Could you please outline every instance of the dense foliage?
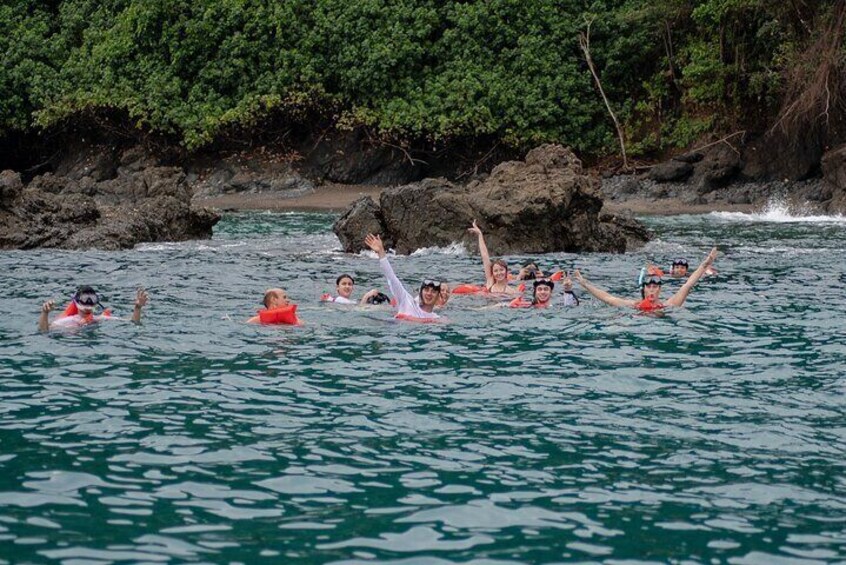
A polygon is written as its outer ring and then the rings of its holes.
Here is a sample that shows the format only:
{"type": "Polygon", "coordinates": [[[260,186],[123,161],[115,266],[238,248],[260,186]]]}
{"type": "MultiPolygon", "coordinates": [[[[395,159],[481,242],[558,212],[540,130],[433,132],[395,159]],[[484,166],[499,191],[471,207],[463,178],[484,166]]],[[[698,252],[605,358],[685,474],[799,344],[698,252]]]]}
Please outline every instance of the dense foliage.
{"type": "Polygon", "coordinates": [[[819,0],[507,0],[190,0],[5,0],[0,9],[0,132],[50,126],[92,110],[117,109],[142,128],[177,135],[189,149],[208,144],[232,127],[250,127],[272,116],[322,115],[343,127],[365,125],[392,138],[443,141],[459,137],[493,136],[516,148],[556,140],[594,154],[615,150],[614,130],[578,45],[578,35],[591,23],[591,49],[606,92],[637,152],[688,143],[703,132],[771,123],[784,100],[786,72],[821,34],[839,2],[819,0]]]}

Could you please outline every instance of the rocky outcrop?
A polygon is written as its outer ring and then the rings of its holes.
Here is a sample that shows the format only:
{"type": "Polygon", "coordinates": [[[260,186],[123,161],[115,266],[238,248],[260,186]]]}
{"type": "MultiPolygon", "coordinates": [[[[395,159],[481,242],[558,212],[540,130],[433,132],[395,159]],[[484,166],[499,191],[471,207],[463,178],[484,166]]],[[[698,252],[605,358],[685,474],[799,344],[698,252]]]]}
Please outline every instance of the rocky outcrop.
{"type": "Polygon", "coordinates": [[[846,214],[846,143],[829,151],[823,156],[821,165],[823,175],[822,192],[822,197],[826,199],[827,203],[827,211],[833,213],[846,214]]]}
{"type": "Polygon", "coordinates": [[[75,156],[71,164],[60,163],[56,170],[63,172],[62,176],[50,173],[37,177],[24,187],[19,175],[8,170],[0,174],[0,248],[26,248],[43,247],[120,249],[129,248],[144,241],[172,241],[210,237],[219,215],[204,209],[196,209],[191,207],[191,191],[181,168],[155,166],[141,151],[129,150],[118,155],[106,148],[98,155],[94,147],[87,155],[75,156]]]}
{"type": "Polygon", "coordinates": [[[807,179],[819,171],[820,161],[823,154],[825,141],[820,133],[811,129],[799,132],[795,135],[788,135],[779,128],[775,128],[748,144],[743,151],[743,161],[742,174],[745,179],[756,181],[769,181],[778,180],[799,181],[807,179]]]}
{"type": "Polygon", "coordinates": [[[311,181],[304,178],[293,168],[290,160],[262,154],[233,154],[220,159],[200,160],[187,166],[187,180],[192,189],[196,201],[200,202],[204,199],[234,193],[262,194],[271,193],[286,197],[295,197],[314,192],[315,186],[311,181]]]}
{"type": "Polygon", "coordinates": [[[360,200],[336,222],[334,229],[346,251],[356,252],[362,249],[363,239],[368,231],[379,231],[399,253],[409,253],[421,247],[448,245],[459,240],[474,245],[476,240],[467,233],[467,228],[475,218],[485,233],[488,247],[500,254],[591,251],[622,252],[648,240],[649,232],[632,220],[623,221],[613,216],[599,217],[603,202],[598,191],[598,182],[583,173],[581,163],[570,150],[556,145],[544,145],[529,152],[524,161],[512,161],[499,164],[485,180],[459,186],[444,179],[426,179],[420,182],[387,189],[381,193],[379,204],[367,199],[360,200]]]}

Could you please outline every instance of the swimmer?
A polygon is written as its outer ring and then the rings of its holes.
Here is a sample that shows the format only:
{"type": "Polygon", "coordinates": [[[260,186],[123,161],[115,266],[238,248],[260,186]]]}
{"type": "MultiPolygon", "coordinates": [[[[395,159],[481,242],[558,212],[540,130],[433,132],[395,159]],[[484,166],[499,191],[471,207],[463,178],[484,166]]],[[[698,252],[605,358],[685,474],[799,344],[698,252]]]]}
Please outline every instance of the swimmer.
{"type": "Polygon", "coordinates": [[[434,321],[441,317],[434,312],[435,308],[444,306],[449,298],[449,288],[447,284],[440,281],[427,279],[423,281],[416,299],[409,293],[396,276],[389,262],[380,235],[368,234],[364,241],[367,246],[377,254],[381,268],[387,280],[390,293],[396,301],[397,318],[420,321],[434,321]]]}
{"type": "Polygon", "coordinates": [[[354,286],[354,279],[349,274],[342,274],[336,280],[336,288],[337,296],[333,297],[328,293],[323,294],[320,301],[331,302],[339,304],[377,304],[381,302],[376,301],[378,295],[382,294],[377,289],[372,289],[363,295],[361,299],[357,302],[351,298],[354,286]]]}
{"type": "Polygon", "coordinates": [[[687,260],[683,258],[677,258],[672,261],[670,272],[670,275],[674,277],[683,277],[688,275],[689,264],[687,260]]]}
{"type": "Polygon", "coordinates": [[[530,262],[523,266],[518,273],[517,278],[519,280],[532,280],[541,279],[545,277],[544,273],[538,267],[534,262],[530,262]]]}
{"type": "Polygon", "coordinates": [[[486,291],[491,293],[506,294],[519,294],[520,291],[508,285],[508,267],[506,262],[500,259],[491,262],[482,231],[477,225],[475,219],[468,231],[477,235],[479,249],[483,264],[486,279],[485,286],[486,291]]]}
{"type": "MultiPolygon", "coordinates": [[[[113,319],[109,311],[102,309],[100,296],[91,286],[80,286],[72,298],[71,303],[63,313],[51,322],[49,320],[49,313],[54,309],[55,303],[52,299],[43,303],[38,323],[39,330],[43,332],[60,328],[81,327],[109,319],[113,319]],[[94,314],[98,309],[102,311],[98,314],[94,314]]],[[[137,291],[131,321],[136,324],[140,323],[142,309],[147,303],[149,297],[143,288],[137,291]]]]}
{"type": "Polygon", "coordinates": [[[546,308],[551,305],[551,300],[554,287],[554,282],[548,279],[538,279],[533,282],[533,296],[531,301],[527,301],[521,296],[514,299],[508,304],[509,307],[516,308],[526,308],[530,307],[539,308],[546,308]]]}
{"type": "Polygon", "coordinates": [[[296,306],[289,301],[287,293],[284,289],[278,288],[272,288],[265,291],[263,299],[264,310],[260,310],[257,315],[247,320],[246,323],[268,325],[275,324],[302,325],[301,321],[296,314],[296,306]]]}
{"type": "Polygon", "coordinates": [[[669,306],[678,307],[682,306],[690,292],[714,261],[717,255],[717,248],[714,247],[699,266],[677,292],[664,303],[659,300],[662,283],[661,278],[654,276],[650,276],[643,281],[641,285],[642,300],[638,301],[616,297],[592,285],[581,275],[579,270],[575,270],[575,277],[584,289],[598,299],[610,305],[620,307],[631,307],[643,311],[656,311],[669,306]]]}

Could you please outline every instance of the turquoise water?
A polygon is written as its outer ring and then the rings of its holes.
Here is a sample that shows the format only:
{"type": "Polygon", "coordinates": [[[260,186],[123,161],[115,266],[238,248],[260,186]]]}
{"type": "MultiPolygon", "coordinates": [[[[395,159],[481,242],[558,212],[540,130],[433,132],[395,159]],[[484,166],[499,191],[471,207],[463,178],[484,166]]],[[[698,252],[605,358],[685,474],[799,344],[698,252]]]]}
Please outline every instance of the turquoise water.
{"type": "MultiPolygon", "coordinates": [[[[698,262],[713,243],[720,245],[719,276],[702,281],[683,310],[661,318],[640,316],[585,300],[580,308],[542,311],[482,310],[483,299],[457,298],[448,308],[449,323],[435,326],[391,323],[388,312],[347,310],[316,303],[341,271],[357,276],[356,294],[383,283],[374,257],[338,254],[329,214],[246,214],[225,217],[211,241],[144,246],[127,252],[67,252],[52,250],[0,253],[0,278],[6,295],[0,306],[0,563],[400,563],[404,564],[605,562],[610,563],[820,563],[846,560],[846,346],[846,223],[841,219],[725,215],[647,219],[659,237],[642,252],[628,255],[532,256],[547,267],[580,268],[594,283],[619,294],[634,295],[637,271],[647,258],[666,264],[680,254],[698,262]],[[34,330],[39,306],[47,297],[65,301],[75,284],[95,284],[118,314],[128,315],[136,286],[144,285],[152,296],[141,327],[117,321],[77,333],[41,335],[34,330]],[[246,327],[265,288],[281,284],[300,306],[303,328],[246,327]]],[[[410,283],[432,276],[459,282],[479,282],[479,260],[456,249],[429,250],[392,261],[399,276],[410,283]]]]}

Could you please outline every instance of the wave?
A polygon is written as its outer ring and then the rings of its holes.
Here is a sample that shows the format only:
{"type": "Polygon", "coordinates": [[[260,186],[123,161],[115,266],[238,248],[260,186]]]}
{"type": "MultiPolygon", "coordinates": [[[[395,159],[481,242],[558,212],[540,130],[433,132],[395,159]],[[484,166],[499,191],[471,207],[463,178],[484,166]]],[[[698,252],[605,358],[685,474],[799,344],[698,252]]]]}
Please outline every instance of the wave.
{"type": "Polygon", "coordinates": [[[751,222],[788,223],[816,223],[835,224],[846,223],[846,216],[840,215],[815,215],[809,205],[791,205],[785,198],[772,198],[760,212],[747,213],[737,212],[711,212],[710,216],[721,220],[751,222]]]}

